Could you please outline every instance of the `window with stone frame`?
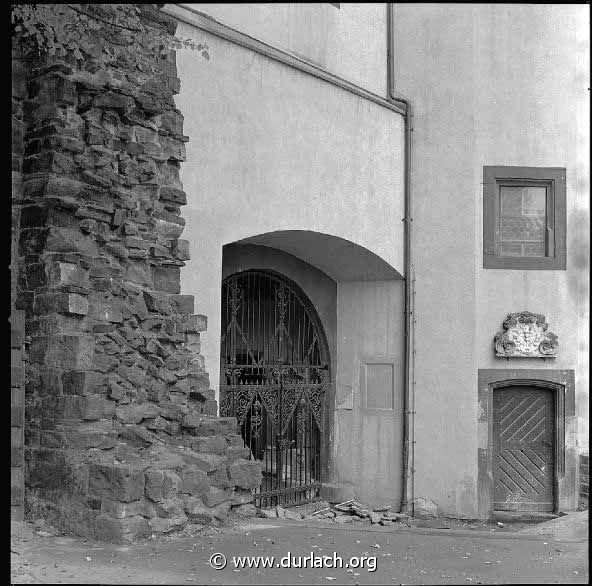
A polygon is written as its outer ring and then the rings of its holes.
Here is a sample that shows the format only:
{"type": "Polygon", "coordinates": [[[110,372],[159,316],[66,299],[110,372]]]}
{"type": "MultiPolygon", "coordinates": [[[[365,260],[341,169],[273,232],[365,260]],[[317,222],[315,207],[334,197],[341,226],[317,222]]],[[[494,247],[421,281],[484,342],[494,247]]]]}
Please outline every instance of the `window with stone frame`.
{"type": "Polygon", "coordinates": [[[564,168],[485,166],[483,170],[483,239],[484,251],[483,268],[516,269],[549,269],[564,270],[566,266],[566,185],[564,168]]]}

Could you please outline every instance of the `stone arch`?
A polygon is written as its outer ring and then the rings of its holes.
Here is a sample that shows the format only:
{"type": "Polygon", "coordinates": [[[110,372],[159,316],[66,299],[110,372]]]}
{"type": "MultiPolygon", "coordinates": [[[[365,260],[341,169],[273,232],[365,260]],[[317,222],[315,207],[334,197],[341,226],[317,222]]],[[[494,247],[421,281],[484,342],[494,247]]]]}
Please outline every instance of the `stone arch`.
{"type": "Polygon", "coordinates": [[[354,242],[335,235],[309,230],[279,230],[255,235],[238,240],[235,244],[252,244],[274,248],[287,252],[316,267],[336,281],[344,281],[389,280],[402,278],[401,274],[385,260],[367,248],[354,242]]]}

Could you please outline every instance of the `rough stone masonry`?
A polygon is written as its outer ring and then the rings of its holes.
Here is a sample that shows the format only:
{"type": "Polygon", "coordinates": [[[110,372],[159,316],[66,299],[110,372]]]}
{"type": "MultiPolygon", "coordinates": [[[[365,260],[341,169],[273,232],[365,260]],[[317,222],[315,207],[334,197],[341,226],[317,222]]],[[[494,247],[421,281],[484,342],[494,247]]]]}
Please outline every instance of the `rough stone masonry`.
{"type": "MultiPolygon", "coordinates": [[[[180,86],[172,53],[159,74],[146,74],[127,62],[99,69],[51,58],[28,67],[21,100],[23,145],[21,190],[12,194],[20,215],[16,309],[24,310],[28,352],[25,401],[25,511],[28,516],[41,516],[64,530],[99,539],[123,541],[182,528],[188,523],[221,523],[233,510],[245,515],[254,512],[252,491],[261,483],[261,469],[244,446],[234,418],[219,418],[200,348],[200,333],[206,329],[206,317],[194,314],[194,297],[180,294],[180,270],[188,257],[188,242],[180,238],[185,223],[179,212],[187,200],[178,176],[188,138],[182,134],[183,118],[172,100],[180,86]]],[[[142,18],[152,27],[162,27],[174,34],[175,24],[151,5],[144,5],[142,18]]]]}

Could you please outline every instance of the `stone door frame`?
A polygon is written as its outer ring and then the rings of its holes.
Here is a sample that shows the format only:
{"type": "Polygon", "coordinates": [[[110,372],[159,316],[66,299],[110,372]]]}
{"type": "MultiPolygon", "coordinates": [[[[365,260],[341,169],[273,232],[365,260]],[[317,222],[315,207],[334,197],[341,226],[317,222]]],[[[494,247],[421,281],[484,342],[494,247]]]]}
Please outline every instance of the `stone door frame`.
{"type": "Polygon", "coordinates": [[[554,423],[554,450],[555,454],[554,475],[554,512],[558,513],[561,508],[569,507],[572,493],[575,489],[575,473],[577,465],[577,458],[574,450],[566,450],[566,423],[575,417],[575,379],[573,370],[530,369],[479,369],[478,374],[478,438],[478,493],[480,518],[491,518],[493,514],[494,488],[493,465],[493,394],[496,389],[513,386],[531,386],[553,391],[555,404],[554,423]],[[568,469],[570,474],[566,475],[568,469]]]}

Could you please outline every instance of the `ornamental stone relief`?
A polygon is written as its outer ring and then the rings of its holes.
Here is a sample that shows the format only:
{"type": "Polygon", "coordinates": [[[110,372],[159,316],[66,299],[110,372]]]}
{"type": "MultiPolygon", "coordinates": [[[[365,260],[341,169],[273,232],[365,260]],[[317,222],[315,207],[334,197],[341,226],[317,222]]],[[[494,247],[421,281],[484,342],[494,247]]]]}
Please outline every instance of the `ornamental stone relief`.
{"type": "Polygon", "coordinates": [[[548,331],[548,325],[545,321],[545,316],[541,314],[536,314],[526,311],[516,313],[509,313],[503,324],[503,331],[498,332],[494,339],[496,357],[529,357],[552,358],[556,357],[558,348],[558,337],[553,333],[548,331]]]}

